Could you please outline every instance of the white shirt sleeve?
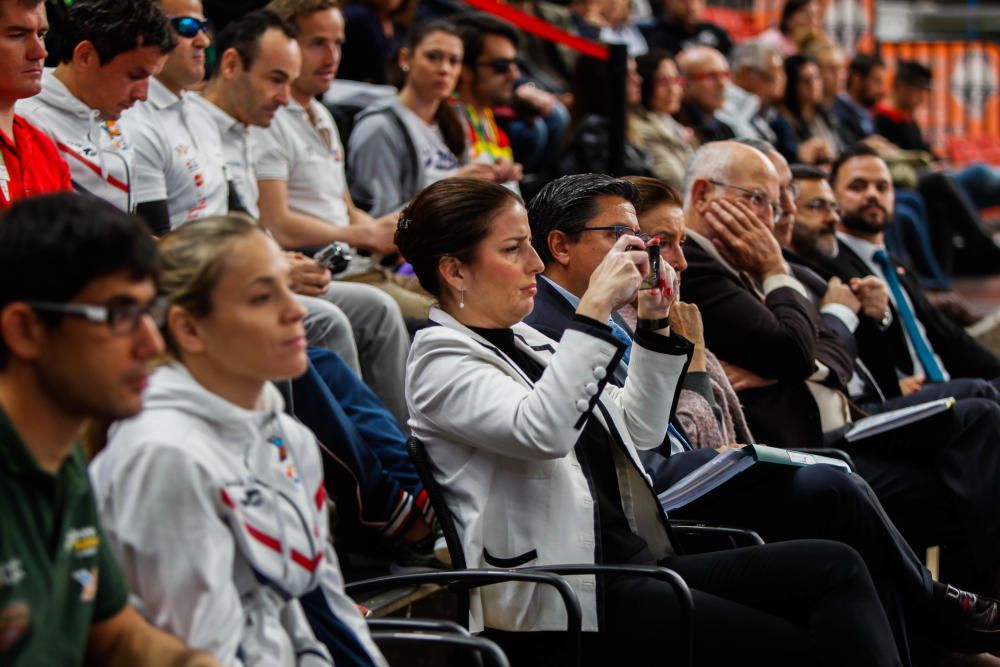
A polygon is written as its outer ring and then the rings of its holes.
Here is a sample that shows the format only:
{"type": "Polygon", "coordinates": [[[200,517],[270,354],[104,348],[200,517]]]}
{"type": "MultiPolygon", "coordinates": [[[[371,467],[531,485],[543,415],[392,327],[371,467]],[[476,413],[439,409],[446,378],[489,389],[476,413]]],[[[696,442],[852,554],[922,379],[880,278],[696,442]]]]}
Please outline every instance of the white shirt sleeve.
{"type": "Polygon", "coordinates": [[[845,305],[838,303],[831,303],[822,307],[820,311],[821,313],[833,315],[843,322],[850,332],[854,333],[860,322],[858,315],[845,305]]]}
{"type": "Polygon", "coordinates": [[[171,153],[170,147],[163,144],[160,137],[153,127],[137,114],[133,114],[129,119],[127,131],[132,142],[135,156],[135,177],[132,183],[132,187],[137,203],[153,202],[167,199],[166,174],[171,153]]]}
{"type": "Polygon", "coordinates": [[[291,170],[291,159],[287,143],[276,122],[267,128],[259,128],[255,134],[252,151],[257,180],[275,180],[288,181],[291,170]]]}

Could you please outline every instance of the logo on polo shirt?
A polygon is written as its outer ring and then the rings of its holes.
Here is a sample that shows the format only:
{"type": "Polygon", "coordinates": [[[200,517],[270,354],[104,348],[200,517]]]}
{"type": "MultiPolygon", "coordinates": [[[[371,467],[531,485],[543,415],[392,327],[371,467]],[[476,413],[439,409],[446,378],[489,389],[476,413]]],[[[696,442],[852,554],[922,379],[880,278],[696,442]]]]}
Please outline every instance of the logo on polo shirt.
{"type": "Polygon", "coordinates": [[[64,548],[68,551],[72,551],[75,556],[82,558],[92,556],[96,554],[100,541],[96,528],[92,526],[71,530],[67,533],[64,543],[64,548]]]}
{"type": "Polygon", "coordinates": [[[91,602],[96,596],[98,581],[98,571],[96,567],[88,569],[80,569],[73,572],[72,576],[81,586],[81,593],[80,598],[81,602],[91,602]]]}
{"type": "Polygon", "coordinates": [[[19,558],[13,558],[3,563],[0,563],[0,588],[11,586],[15,586],[25,578],[25,574],[22,562],[19,558]]]}

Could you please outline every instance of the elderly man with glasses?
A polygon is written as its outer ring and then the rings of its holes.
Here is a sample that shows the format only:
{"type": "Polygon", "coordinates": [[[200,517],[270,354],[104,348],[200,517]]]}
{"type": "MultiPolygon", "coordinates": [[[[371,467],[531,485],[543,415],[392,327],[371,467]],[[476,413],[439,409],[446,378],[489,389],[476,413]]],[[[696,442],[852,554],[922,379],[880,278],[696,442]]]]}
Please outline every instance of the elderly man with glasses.
{"type": "MultiPolygon", "coordinates": [[[[683,247],[688,266],[684,276],[684,300],[696,304],[702,312],[706,346],[740,373],[732,376],[751,429],[758,441],[784,446],[834,446],[850,451],[856,465],[902,533],[914,548],[946,543],[971,559],[966,582],[979,590],[994,592],[998,586],[996,527],[988,507],[994,506],[1000,493],[997,483],[1000,452],[994,445],[1000,430],[1000,414],[995,403],[979,398],[960,400],[940,414],[852,442],[844,436],[859,413],[849,398],[857,354],[826,326],[807,286],[793,274],[772,231],[782,181],[768,157],[752,147],[733,142],[717,142],[701,148],[691,162],[684,191],[687,238],[683,247]],[[762,189],[772,203],[754,202],[747,190],[762,189]]],[[[796,206],[816,197],[800,192],[796,206]]]]}

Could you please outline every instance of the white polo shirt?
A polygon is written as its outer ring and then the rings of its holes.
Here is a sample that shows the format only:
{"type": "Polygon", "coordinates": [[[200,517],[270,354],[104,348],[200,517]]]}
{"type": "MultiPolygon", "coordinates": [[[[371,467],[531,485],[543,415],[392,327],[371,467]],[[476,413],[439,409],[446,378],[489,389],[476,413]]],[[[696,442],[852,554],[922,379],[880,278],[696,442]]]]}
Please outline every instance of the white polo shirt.
{"type": "Polygon", "coordinates": [[[150,81],[147,101],[138,104],[124,116],[136,155],[136,181],[134,189],[138,203],[166,200],[172,229],[201,217],[226,213],[228,209],[228,186],[222,142],[219,132],[210,115],[200,106],[191,103],[192,93],[185,92],[179,97],[154,77],[150,81]]]}
{"type": "Polygon", "coordinates": [[[291,210],[317,218],[338,226],[347,226],[349,222],[348,210],[344,197],[347,186],[345,168],[345,154],[334,119],[328,110],[316,100],[310,100],[309,108],[316,122],[314,126],[306,109],[293,98],[287,107],[279,109],[269,127],[256,129],[253,155],[257,180],[278,180],[287,182],[288,203],[291,210]],[[324,138],[325,133],[329,139],[329,145],[324,138]]]}
{"type": "Polygon", "coordinates": [[[259,218],[257,178],[253,162],[253,143],[255,139],[255,129],[240,122],[199,94],[192,93],[187,98],[191,105],[200,109],[213,121],[218,130],[221,140],[226,173],[231,181],[241,202],[249,214],[255,218],[259,218]]]}

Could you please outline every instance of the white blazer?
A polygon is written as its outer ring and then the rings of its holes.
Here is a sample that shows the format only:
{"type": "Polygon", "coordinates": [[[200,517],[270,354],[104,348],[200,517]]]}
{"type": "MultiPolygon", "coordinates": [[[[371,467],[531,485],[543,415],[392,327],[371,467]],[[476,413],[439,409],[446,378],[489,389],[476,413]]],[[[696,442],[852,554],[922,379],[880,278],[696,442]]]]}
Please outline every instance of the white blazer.
{"type": "MultiPolygon", "coordinates": [[[[618,446],[612,448],[624,510],[632,530],[646,540],[657,560],[672,553],[666,520],[635,450],[657,448],[666,438],[670,406],[688,361],[688,353],[664,354],[633,345],[628,379],[623,389],[606,383],[625,346],[611,335],[574,323],[568,327],[559,344],[521,322],[513,327],[517,346],[548,368],[536,385],[499,349],[437,308],[429,314],[434,325],[417,333],[411,349],[405,383],[412,433],[425,443],[435,474],[457,523],[468,567],[498,567],[595,562],[594,497],[573,449],[588,418],[598,419],[618,446]]],[[[474,632],[487,627],[515,631],[565,630],[566,620],[563,604],[552,587],[515,582],[481,589],[470,596],[470,622],[474,632]]],[[[581,601],[584,631],[598,631],[595,576],[569,577],[581,601]]]]}

